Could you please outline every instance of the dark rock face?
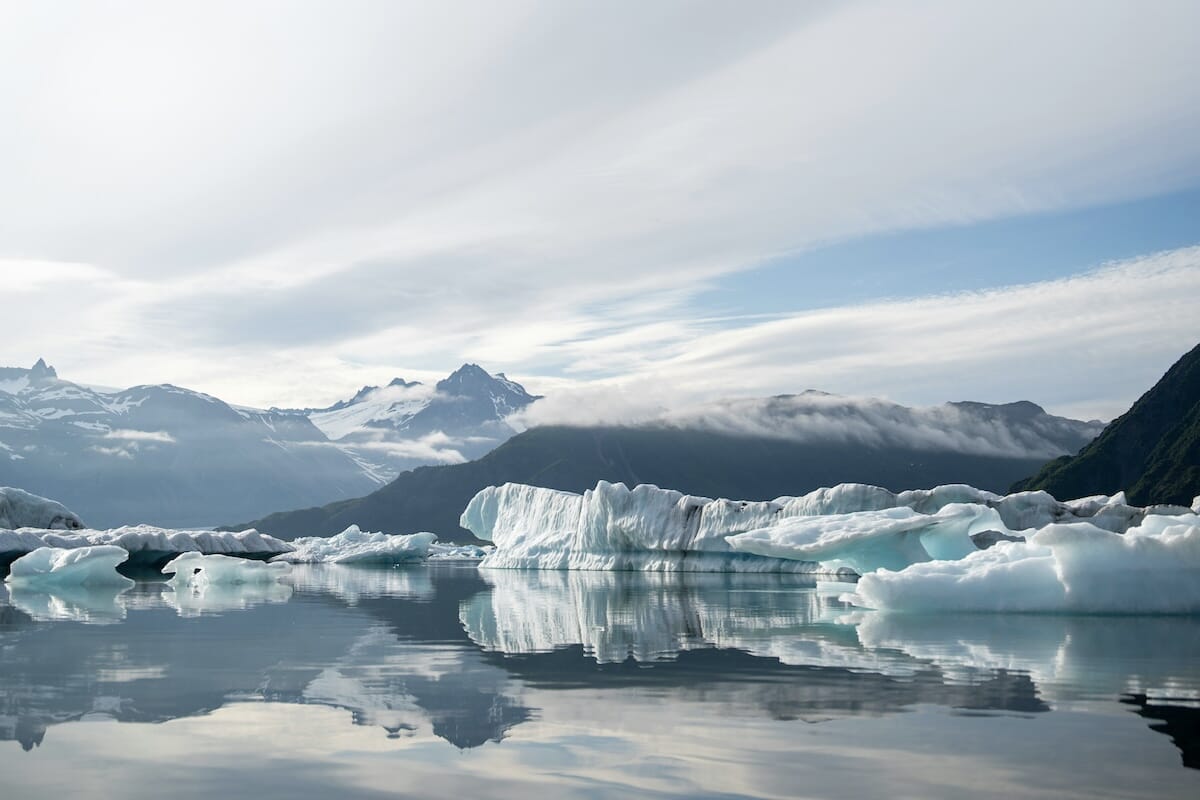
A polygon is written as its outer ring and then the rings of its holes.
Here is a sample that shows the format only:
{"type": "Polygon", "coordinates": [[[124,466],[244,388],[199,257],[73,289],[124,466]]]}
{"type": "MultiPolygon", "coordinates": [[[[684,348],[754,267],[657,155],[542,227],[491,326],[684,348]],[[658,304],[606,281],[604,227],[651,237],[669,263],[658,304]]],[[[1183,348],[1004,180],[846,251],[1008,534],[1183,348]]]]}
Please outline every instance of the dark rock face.
{"type": "Polygon", "coordinates": [[[1200,348],[1199,344],[1176,362],[1157,384],[1142,396],[1127,413],[1116,419],[1091,443],[1074,456],[1064,456],[1048,463],[1035,475],[1014,485],[1014,491],[1042,489],[1062,499],[1126,491],[1129,501],[1135,505],[1167,504],[1188,507],[1200,492],[1200,348]]]}

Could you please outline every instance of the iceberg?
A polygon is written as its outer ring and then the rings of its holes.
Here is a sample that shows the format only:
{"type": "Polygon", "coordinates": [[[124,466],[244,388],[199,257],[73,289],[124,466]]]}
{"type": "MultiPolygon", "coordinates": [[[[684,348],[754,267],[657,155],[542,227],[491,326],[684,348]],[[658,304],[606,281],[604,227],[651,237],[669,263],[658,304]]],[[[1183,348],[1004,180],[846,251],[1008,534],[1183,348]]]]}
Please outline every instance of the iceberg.
{"type": "Polygon", "coordinates": [[[426,532],[404,535],[364,532],[356,525],[351,525],[343,532],[331,537],[306,537],[294,540],[292,544],[294,549],[273,558],[272,562],[309,563],[325,563],[390,565],[423,560],[430,555],[431,548],[436,540],[436,534],[426,532]]]}
{"type": "Polygon", "coordinates": [[[129,566],[156,567],[176,556],[190,552],[263,558],[289,552],[294,548],[288,543],[252,529],[236,532],[172,530],[149,525],[136,525],[107,530],[88,530],[68,531],[26,528],[15,530],[0,530],[0,562],[8,561],[42,547],[62,549],[75,549],[98,546],[115,546],[127,551],[129,566]]]}
{"type": "Polygon", "coordinates": [[[1060,502],[1046,492],[1025,492],[1004,496],[959,484],[897,493],[866,484],[841,484],[797,497],[781,497],[771,501],[711,500],[643,484],[633,488],[601,481],[594,489],[578,494],[511,483],[479,491],[462,513],[460,524],[496,548],[483,559],[481,568],[829,572],[848,569],[863,572],[879,568],[895,569],[933,559],[958,559],[993,541],[1024,538],[1026,532],[1050,525],[1085,521],[1100,529],[1119,534],[1156,516],[1195,513],[1183,508],[1128,506],[1123,494],[1060,502]]]}
{"type": "Polygon", "coordinates": [[[1126,614],[1200,613],[1200,522],[1180,516],[1154,518],[1119,535],[1089,523],[1054,524],[1037,531],[1025,542],[1002,542],[961,559],[913,564],[897,571],[881,570],[865,574],[843,599],[858,606],[878,610],[912,612],[946,611],[959,612],[1052,612],[1126,614]]]}
{"type": "Polygon", "coordinates": [[[602,481],[582,495],[512,483],[484,489],[475,495],[461,516],[460,524],[479,538],[495,545],[479,565],[483,568],[679,571],[778,571],[811,572],[821,570],[820,565],[737,553],[726,543],[726,535],[762,527],[781,513],[780,503],[713,500],[642,484],[631,490],[623,484],[602,481]]]}
{"type": "Polygon", "coordinates": [[[162,574],[175,574],[170,582],[177,588],[182,587],[234,584],[271,583],[289,574],[292,566],[286,563],[255,561],[218,554],[207,555],[196,552],[187,552],[173,559],[162,568],[162,574]]]}
{"type": "Polygon", "coordinates": [[[129,558],[128,552],[117,546],[93,546],[73,549],[41,547],[19,558],[12,563],[6,582],[15,585],[57,586],[130,586],[134,582],[116,572],[117,567],[129,558]]]}
{"type": "Polygon", "coordinates": [[[874,511],[783,519],[774,525],[728,537],[728,543],[736,551],[771,557],[821,562],[827,566],[845,566],[861,575],[877,569],[900,569],[910,564],[939,559],[960,559],[979,549],[971,536],[1005,528],[996,509],[983,505],[952,503],[931,514],[924,514],[905,506],[874,511]]]}
{"type": "Polygon", "coordinates": [[[440,561],[481,560],[494,548],[490,547],[482,547],[474,545],[461,545],[434,543],[430,548],[428,561],[440,561]]]}
{"type": "Polygon", "coordinates": [[[77,530],[85,527],[79,517],[60,503],[17,488],[7,487],[0,487],[0,528],[14,529],[19,528],[36,528],[52,530],[77,530]]]}

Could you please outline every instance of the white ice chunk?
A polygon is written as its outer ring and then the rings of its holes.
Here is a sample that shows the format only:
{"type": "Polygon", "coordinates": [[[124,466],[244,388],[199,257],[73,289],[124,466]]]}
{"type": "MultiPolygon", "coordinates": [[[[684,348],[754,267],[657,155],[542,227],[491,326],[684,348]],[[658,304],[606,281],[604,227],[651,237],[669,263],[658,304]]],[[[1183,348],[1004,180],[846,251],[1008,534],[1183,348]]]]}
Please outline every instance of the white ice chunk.
{"type": "Polygon", "coordinates": [[[816,517],[798,517],[779,521],[773,525],[728,537],[728,542],[734,550],[763,556],[819,562],[831,567],[846,566],[861,574],[877,569],[901,569],[907,565],[937,559],[958,559],[978,550],[969,536],[987,530],[1006,531],[997,511],[984,505],[954,503],[943,507],[933,514],[919,513],[908,507],[816,517]]]}
{"type": "Polygon", "coordinates": [[[162,574],[175,574],[171,581],[175,587],[201,585],[265,583],[273,582],[289,574],[292,565],[284,563],[270,563],[216,554],[211,555],[189,552],[176,557],[162,568],[162,574]]]}
{"type": "Polygon", "coordinates": [[[0,530],[0,553],[27,553],[44,546],[71,549],[103,545],[120,547],[129,553],[135,560],[154,559],[187,552],[236,555],[269,555],[290,552],[293,547],[286,542],[252,529],[239,532],[197,531],[166,529],[148,525],[136,525],[107,530],[83,530],[73,531],[40,529],[0,530]]]}
{"type": "Polygon", "coordinates": [[[126,561],[130,555],[124,549],[113,546],[95,546],[67,550],[58,548],[45,547],[39,548],[15,560],[11,565],[6,582],[16,584],[52,586],[57,585],[130,585],[134,583],[118,573],[115,568],[126,561]]]}
{"type": "Polygon", "coordinates": [[[435,542],[430,548],[428,560],[433,561],[446,560],[450,561],[463,560],[480,560],[495,548],[487,546],[444,544],[435,542]]]}
{"type": "Polygon", "coordinates": [[[516,484],[485,488],[470,501],[459,523],[481,539],[495,543],[496,549],[485,557],[480,568],[512,568],[683,571],[814,571],[819,566],[735,553],[724,540],[727,534],[759,528],[780,515],[783,506],[776,502],[744,502],[694,497],[644,484],[630,490],[625,485],[602,482],[582,495],[516,484]]]}
{"type": "Polygon", "coordinates": [[[0,487],[0,528],[12,529],[21,528],[35,528],[51,530],[73,530],[85,528],[77,515],[58,502],[13,487],[0,487]]]}
{"type": "Polygon", "coordinates": [[[352,525],[340,534],[330,537],[305,537],[293,541],[294,550],[272,560],[296,563],[326,563],[390,565],[423,560],[430,554],[430,549],[436,540],[436,534],[426,532],[404,535],[364,532],[356,525],[352,525]]]}
{"type": "Polygon", "coordinates": [[[897,572],[884,570],[864,575],[846,599],[862,607],[895,611],[1001,611],[1103,613],[1193,613],[1200,610],[1200,524],[1161,524],[1157,517],[1149,526],[1115,534],[1088,523],[1056,524],[1040,530],[1024,543],[1003,542],[957,561],[937,561],[915,564],[897,572]]]}

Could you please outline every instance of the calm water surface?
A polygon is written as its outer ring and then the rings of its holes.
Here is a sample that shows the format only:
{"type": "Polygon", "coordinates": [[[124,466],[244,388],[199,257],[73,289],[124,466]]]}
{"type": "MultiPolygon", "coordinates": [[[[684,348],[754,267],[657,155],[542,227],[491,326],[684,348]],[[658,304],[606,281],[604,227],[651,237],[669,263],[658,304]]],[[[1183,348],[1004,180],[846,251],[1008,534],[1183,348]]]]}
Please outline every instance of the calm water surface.
{"type": "Polygon", "coordinates": [[[0,797],[187,798],[481,797],[546,798],[655,797],[1200,797],[1200,619],[1007,616],[927,617],[851,613],[832,594],[797,576],[479,572],[470,564],[385,570],[346,567],[297,569],[290,584],[178,595],[163,583],[141,582],[125,593],[81,590],[56,594],[0,589],[0,797]]]}

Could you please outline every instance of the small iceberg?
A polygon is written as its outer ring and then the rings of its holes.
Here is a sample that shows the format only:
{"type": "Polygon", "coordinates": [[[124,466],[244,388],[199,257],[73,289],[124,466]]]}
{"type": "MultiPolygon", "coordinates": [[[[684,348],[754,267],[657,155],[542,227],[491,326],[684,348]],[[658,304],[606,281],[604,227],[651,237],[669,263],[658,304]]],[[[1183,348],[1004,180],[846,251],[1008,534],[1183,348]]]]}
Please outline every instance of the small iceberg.
{"type": "Polygon", "coordinates": [[[898,571],[880,570],[863,575],[845,600],[863,608],[907,612],[1059,612],[1105,614],[1179,614],[1200,612],[1200,524],[1193,515],[1188,522],[1183,516],[1156,516],[1120,535],[1088,523],[1054,524],[1037,531],[1024,542],[1002,542],[961,559],[917,563],[898,571]]]}
{"type": "Polygon", "coordinates": [[[376,532],[364,532],[356,525],[352,525],[340,534],[330,537],[306,537],[294,540],[292,551],[275,557],[272,562],[383,565],[387,566],[426,560],[436,540],[436,534],[426,532],[404,535],[394,535],[376,532]]]}
{"type": "Polygon", "coordinates": [[[15,560],[11,565],[6,582],[15,586],[131,586],[134,582],[117,572],[116,568],[129,558],[129,553],[121,547],[101,545],[69,549],[41,547],[15,560]]]}
{"type": "Polygon", "coordinates": [[[176,587],[199,586],[241,584],[272,583],[289,574],[292,566],[286,563],[271,563],[215,554],[211,555],[189,552],[176,557],[162,568],[162,573],[175,575],[169,582],[176,587]]]}

